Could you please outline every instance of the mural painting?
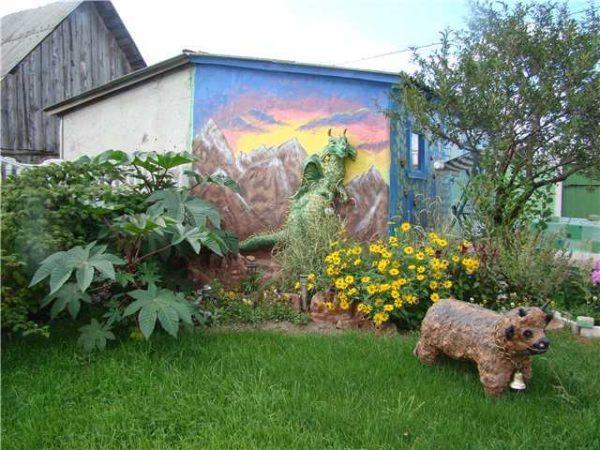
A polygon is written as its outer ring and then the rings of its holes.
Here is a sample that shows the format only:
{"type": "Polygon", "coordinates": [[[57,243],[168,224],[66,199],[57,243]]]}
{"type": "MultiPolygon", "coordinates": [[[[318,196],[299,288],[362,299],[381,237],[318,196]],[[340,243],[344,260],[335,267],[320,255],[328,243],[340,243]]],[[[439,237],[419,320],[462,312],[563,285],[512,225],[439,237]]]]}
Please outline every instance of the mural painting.
{"type": "Polygon", "coordinates": [[[388,217],[389,175],[390,160],[388,120],[380,111],[387,106],[389,85],[351,79],[211,66],[197,66],[195,79],[193,152],[200,159],[196,169],[204,175],[222,171],[238,182],[241,188],[240,194],[215,186],[206,187],[201,194],[221,207],[225,226],[244,238],[254,233],[277,229],[285,222],[289,200],[298,188],[304,159],[327,145],[328,129],[340,134],[346,128],[348,139],[358,150],[356,161],[347,164],[346,188],[351,200],[339,208],[340,215],[346,220],[348,231],[361,240],[386,234],[388,217]]]}

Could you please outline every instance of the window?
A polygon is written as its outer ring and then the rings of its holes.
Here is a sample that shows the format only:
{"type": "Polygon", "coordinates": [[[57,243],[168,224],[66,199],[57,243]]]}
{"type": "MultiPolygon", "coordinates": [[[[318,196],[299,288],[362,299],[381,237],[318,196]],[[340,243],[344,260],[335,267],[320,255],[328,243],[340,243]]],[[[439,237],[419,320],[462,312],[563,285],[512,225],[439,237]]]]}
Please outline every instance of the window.
{"type": "Polygon", "coordinates": [[[424,135],[411,132],[410,137],[410,169],[422,170],[422,164],[424,149],[424,135]]]}

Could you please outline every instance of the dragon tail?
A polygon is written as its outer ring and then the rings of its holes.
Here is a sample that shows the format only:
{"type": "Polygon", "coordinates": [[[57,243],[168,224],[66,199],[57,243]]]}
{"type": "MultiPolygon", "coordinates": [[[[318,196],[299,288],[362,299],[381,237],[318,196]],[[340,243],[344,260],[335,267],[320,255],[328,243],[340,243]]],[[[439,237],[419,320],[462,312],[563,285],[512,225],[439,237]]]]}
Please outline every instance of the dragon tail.
{"type": "Polygon", "coordinates": [[[278,243],[281,239],[283,235],[281,231],[270,233],[264,233],[253,235],[249,237],[240,243],[239,250],[242,251],[252,251],[272,247],[278,243]]]}

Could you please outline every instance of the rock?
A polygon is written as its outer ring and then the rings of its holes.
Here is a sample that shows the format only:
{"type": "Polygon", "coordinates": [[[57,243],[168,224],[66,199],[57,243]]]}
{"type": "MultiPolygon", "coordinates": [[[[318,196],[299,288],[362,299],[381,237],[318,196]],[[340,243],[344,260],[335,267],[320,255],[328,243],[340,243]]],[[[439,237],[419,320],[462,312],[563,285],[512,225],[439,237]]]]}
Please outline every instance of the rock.
{"type": "Polygon", "coordinates": [[[548,324],[546,327],[546,330],[551,331],[559,330],[564,328],[565,325],[563,321],[559,319],[553,318],[548,324]]]}
{"type": "Polygon", "coordinates": [[[330,291],[326,292],[320,291],[315,294],[311,300],[310,309],[311,319],[317,324],[333,324],[339,329],[372,329],[373,325],[369,319],[365,318],[355,310],[354,304],[352,304],[349,310],[342,310],[335,298],[335,293],[330,291]],[[335,304],[335,308],[331,310],[325,305],[330,302],[335,304]]]}
{"type": "Polygon", "coordinates": [[[284,296],[289,302],[292,309],[296,312],[302,312],[302,303],[300,295],[293,293],[288,293],[284,294],[284,296]]]}

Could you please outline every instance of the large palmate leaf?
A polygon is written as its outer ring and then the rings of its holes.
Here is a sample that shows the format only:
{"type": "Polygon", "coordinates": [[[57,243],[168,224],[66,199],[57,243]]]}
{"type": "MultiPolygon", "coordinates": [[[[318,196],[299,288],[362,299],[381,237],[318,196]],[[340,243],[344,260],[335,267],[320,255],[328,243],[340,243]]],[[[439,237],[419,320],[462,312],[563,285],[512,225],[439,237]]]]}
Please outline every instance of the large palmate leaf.
{"type": "Polygon", "coordinates": [[[145,235],[152,232],[158,233],[160,235],[162,231],[168,224],[172,222],[168,217],[163,217],[159,211],[149,211],[149,214],[144,213],[124,215],[117,219],[114,224],[115,228],[122,231],[135,236],[145,235]]]}
{"type": "Polygon", "coordinates": [[[189,152],[170,152],[159,153],[155,152],[134,152],[132,163],[149,171],[154,171],[157,169],[169,170],[184,164],[194,163],[195,159],[189,152]]]}
{"type": "Polygon", "coordinates": [[[197,252],[198,254],[203,246],[209,249],[220,256],[221,256],[231,250],[227,243],[224,239],[223,235],[230,236],[224,233],[220,233],[221,230],[204,229],[193,226],[185,226],[181,224],[175,224],[168,230],[172,232],[172,245],[176,245],[184,241],[188,242],[196,254],[197,252]]]}
{"type": "Polygon", "coordinates": [[[50,276],[50,295],[56,293],[70,278],[75,271],[77,284],[81,292],[85,292],[93,280],[96,272],[107,278],[114,280],[115,276],[114,265],[118,265],[126,263],[121,258],[109,253],[105,253],[106,247],[105,245],[98,246],[93,242],[84,247],[77,246],[65,252],[58,252],[50,256],[44,260],[34,275],[29,286],[33,286],[49,276],[50,276]]]}
{"type": "Polygon", "coordinates": [[[60,314],[66,307],[74,320],[76,318],[80,310],[81,302],[91,303],[91,297],[86,293],[81,291],[77,283],[71,282],[65,284],[54,293],[47,296],[42,303],[42,308],[53,302],[50,313],[52,319],[53,318],[60,314]]]}
{"type": "Polygon", "coordinates": [[[107,340],[115,340],[115,335],[110,330],[110,325],[106,324],[100,324],[96,319],[92,319],[90,324],[79,328],[81,334],[77,341],[80,346],[82,346],[85,351],[90,352],[95,349],[104,350],[106,346],[107,340]]]}
{"type": "Polygon", "coordinates": [[[207,220],[211,222],[213,226],[219,228],[221,218],[218,209],[211,203],[191,195],[188,191],[184,191],[174,188],[170,188],[154,192],[147,201],[154,204],[148,210],[149,213],[156,214],[166,214],[174,220],[181,223],[186,220],[187,214],[198,227],[206,227],[207,220]]]}
{"type": "Polygon", "coordinates": [[[193,179],[196,185],[201,185],[206,183],[210,183],[229,188],[233,191],[239,193],[241,191],[239,184],[231,178],[224,172],[217,172],[211,175],[204,177],[200,174],[192,170],[185,170],[183,173],[192,179],[193,179]]]}
{"type": "Polygon", "coordinates": [[[180,321],[192,325],[191,309],[189,305],[172,291],[168,289],[159,288],[154,285],[149,285],[147,290],[138,289],[127,293],[135,300],[124,310],[124,317],[137,313],[138,323],[142,334],[148,339],[154,330],[157,319],[163,329],[173,336],[177,335],[180,321]]]}
{"type": "Polygon", "coordinates": [[[94,157],[94,161],[100,163],[109,163],[115,165],[129,164],[132,160],[132,156],[124,151],[116,150],[107,150],[98,155],[94,157]]]}

